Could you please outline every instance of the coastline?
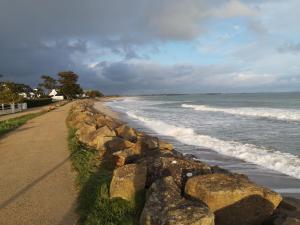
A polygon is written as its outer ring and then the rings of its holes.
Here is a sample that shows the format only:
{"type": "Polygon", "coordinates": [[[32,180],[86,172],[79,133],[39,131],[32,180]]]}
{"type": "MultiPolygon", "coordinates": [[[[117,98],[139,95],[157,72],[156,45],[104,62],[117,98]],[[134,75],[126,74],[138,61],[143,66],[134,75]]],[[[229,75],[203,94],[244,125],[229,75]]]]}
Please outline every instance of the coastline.
{"type": "MultiPolygon", "coordinates": [[[[230,171],[245,174],[254,182],[259,184],[270,188],[278,192],[284,196],[286,196],[300,199],[300,180],[293,177],[280,172],[281,171],[274,171],[265,167],[230,156],[223,155],[209,148],[198,147],[181,140],[180,136],[177,138],[166,136],[161,133],[160,134],[158,129],[152,129],[154,125],[150,124],[146,124],[139,120],[131,117],[117,107],[115,108],[110,108],[114,106],[109,105],[105,107],[109,107],[112,111],[117,111],[122,119],[124,121],[134,128],[138,128],[139,130],[159,137],[171,142],[181,153],[185,154],[189,154],[202,161],[212,165],[217,165],[230,171]]],[[[163,126],[162,129],[166,129],[163,126]]]]}
{"type": "Polygon", "coordinates": [[[105,98],[100,98],[100,99],[95,101],[94,104],[94,108],[98,110],[100,112],[115,119],[120,119],[120,117],[118,113],[109,108],[110,107],[105,106],[105,103],[110,101],[114,99],[119,99],[122,97],[103,97],[105,98]]]}
{"type": "Polygon", "coordinates": [[[110,184],[110,198],[119,197],[130,200],[135,192],[144,189],[146,184],[147,198],[140,220],[140,224],[161,224],[159,223],[146,223],[149,219],[153,222],[153,218],[158,216],[160,222],[171,219],[165,212],[173,211],[184,224],[190,224],[191,221],[200,219],[193,213],[191,217],[187,217],[185,209],[181,205],[190,205],[189,208],[195,212],[202,212],[201,216],[211,222],[205,224],[214,224],[214,214],[216,218],[216,224],[260,224],[269,221],[265,224],[275,224],[282,216],[288,218],[286,205],[298,208],[300,204],[296,199],[292,199],[292,204],[289,198],[284,198],[284,204],[279,204],[282,198],[277,193],[250,181],[247,176],[231,172],[216,166],[212,166],[185,155],[175,150],[172,145],[160,139],[138,131],[128,126],[119,120],[119,116],[110,109],[104,105],[104,101],[96,103],[82,102],[73,107],[69,120],[77,130],[76,135],[80,141],[99,150],[101,163],[107,157],[115,163],[112,180],[110,184]],[[175,196],[176,204],[173,199],[167,199],[170,194],[175,196]],[[167,206],[156,201],[168,201],[167,206]],[[95,122],[102,125],[93,128],[95,122]],[[176,208],[168,208],[169,204],[174,205],[176,208]],[[197,205],[203,201],[207,205],[197,205]],[[92,111],[96,108],[99,109],[96,113],[92,111]],[[211,193],[216,197],[210,198],[211,193]],[[233,196],[228,199],[228,194],[233,196]],[[220,180],[216,184],[214,180],[220,180]]]}

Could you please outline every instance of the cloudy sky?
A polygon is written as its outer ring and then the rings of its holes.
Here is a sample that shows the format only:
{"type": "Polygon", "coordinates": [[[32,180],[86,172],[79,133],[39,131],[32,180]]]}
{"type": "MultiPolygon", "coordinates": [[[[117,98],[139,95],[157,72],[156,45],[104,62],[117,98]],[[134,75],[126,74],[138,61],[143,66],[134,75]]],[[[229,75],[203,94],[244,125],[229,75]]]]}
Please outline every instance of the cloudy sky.
{"type": "Polygon", "coordinates": [[[6,75],[3,79],[35,85],[40,82],[39,77],[43,74],[55,76],[59,70],[72,70],[80,75],[80,82],[84,88],[97,88],[108,94],[190,93],[211,92],[249,92],[272,91],[300,91],[300,0],[294,0],[95,0],[0,0],[0,74],[6,75]]]}

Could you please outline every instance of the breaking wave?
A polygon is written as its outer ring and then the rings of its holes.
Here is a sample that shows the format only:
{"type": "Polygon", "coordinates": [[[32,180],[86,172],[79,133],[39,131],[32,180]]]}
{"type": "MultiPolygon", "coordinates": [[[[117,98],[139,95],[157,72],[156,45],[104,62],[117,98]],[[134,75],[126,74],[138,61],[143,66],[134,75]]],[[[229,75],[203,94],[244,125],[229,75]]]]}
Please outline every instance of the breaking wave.
{"type": "Polygon", "coordinates": [[[222,140],[206,135],[197,134],[193,129],[171,125],[159,120],[155,120],[136,115],[133,111],[127,112],[128,116],[143,123],[146,126],[156,132],[162,135],[170,136],[183,143],[211,149],[221,154],[241,159],[245,161],[250,162],[281,173],[300,179],[300,158],[292,154],[263,148],[256,146],[252,144],[245,144],[234,141],[226,141],[222,140]]]}
{"type": "Polygon", "coordinates": [[[289,121],[300,122],[300,110],[288,110],[284,109],[268,108],[252,108],[248,107],[230,108],[220,108],[212,107],[204,105],[196,105],[182,104],[181,106],[184,108],[191,108],[198,111],[216,112],[220,112],[235,115],[247,116],[265,118],[273,119],[278,120],[289,121]]]}

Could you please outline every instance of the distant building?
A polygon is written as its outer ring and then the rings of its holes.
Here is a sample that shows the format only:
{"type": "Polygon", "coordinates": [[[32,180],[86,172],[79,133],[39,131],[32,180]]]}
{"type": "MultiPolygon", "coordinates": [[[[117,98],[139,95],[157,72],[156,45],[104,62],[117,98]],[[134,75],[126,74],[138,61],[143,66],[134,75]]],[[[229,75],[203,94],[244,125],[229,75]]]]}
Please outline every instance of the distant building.
{"type": "Polygon", "coordinates": [[[18,94],[24,98],[28,99],[33,98],[35,97],[35,93],[31,92],[27,93],[26,92],[22,92],[18,94]]]}
{"type": "Polygon", "coordinates": [[[51,89],[53,90],[49,93],[49,95],[52,99],[57,101],[64,100],[64,96],[63,95],[59,95],[57,91],[55,89],[51,89]]]}

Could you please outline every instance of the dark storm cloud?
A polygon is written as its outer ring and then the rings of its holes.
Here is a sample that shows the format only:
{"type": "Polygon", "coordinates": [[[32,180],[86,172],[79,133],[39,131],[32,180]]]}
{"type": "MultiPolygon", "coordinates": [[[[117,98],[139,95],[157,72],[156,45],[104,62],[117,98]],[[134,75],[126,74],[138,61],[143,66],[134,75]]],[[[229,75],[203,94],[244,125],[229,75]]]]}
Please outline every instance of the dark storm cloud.
{"type": "Polygon", "coordinates": [[[106,84],[100,87],[108,93],[116,92],[123,94],[140,94],[163,93],[197,93],[205,91],[208,92],[226,92],[263,91],[278,90],[282,89],[287,90],[291,88],[296,88],[300,85],[300,80],[297,75],[285,76],[275,76],[267,74],[254,74],[248,71],[238,71],[239,69],[234,67],[217,65],[198,66],[185,64],[177,65],[162,65],[146,61],[136,61],[131,62],[124,61],[115,63],[103,62],[96,65],[93,69],[97,75],[100,84],[106,84]],[[291,80],[293,80],[293,85],[291,86],[291,80]]]}
{"type": "MultiPolygon", "coordinates": [[[[0,0],[0,74],[4,74],[6,79],[35,85],[39,82],[39,76],[43,74],[55,75],[60,70],[73,70],[81,75],[80,79],[84,87],[100,88],[108,93],[191,92],[195,92],[203,88],[208,91],[214,87],[223,89],[221,84],[225,84],[224,90],[228,87],[233,87],[234,84],[227,83],[226,77],[236,78],[236,83],[244,78],[232,73],[238,69],[220,65],[204,66],[182,65],[161,65],[150,61],[148,54],[138,49],[149,48],[149,55],[159,51],[160,44],[172,41],[190,41],[205,33],[205,23],[212,17],[224,18],[256,15],[256,11],[244,4],[251,1],[225,0],[126,0],[90,0],[86,1],[78,0],[0,0]],[[105,59],[109,60],[93,66],[98,61],[105,59]]],[[[255,76],[252,81],[257,79],[255,76]]]]}
{"type": "Polygon", "coordinates": [[[178,40],[185,40],[193,38],[199,35],[201,22],[206,16],[207,11],[216,3],[225,2],[221,0],[214,0],[209,2],[201,0],[189,0],[185,1],[177,0],[126,0],[91,0],[87,1],[77,0],[54,0],[50,1],[42,0],[1,0],[0,5],[0,73],[6,74],[6,78],[31,83],[37,83],[34,79],[42,73],[54,73],[63,69],[84,70],[79,63],[75,65],[71,55],[76,51],[87,52],[87,44],[92,43],[100,48],[108,48],[113,53],[117,53],[127,59],[142,58],[135,50],[135,46],[147,44],[159,41],[178,40]]]}

